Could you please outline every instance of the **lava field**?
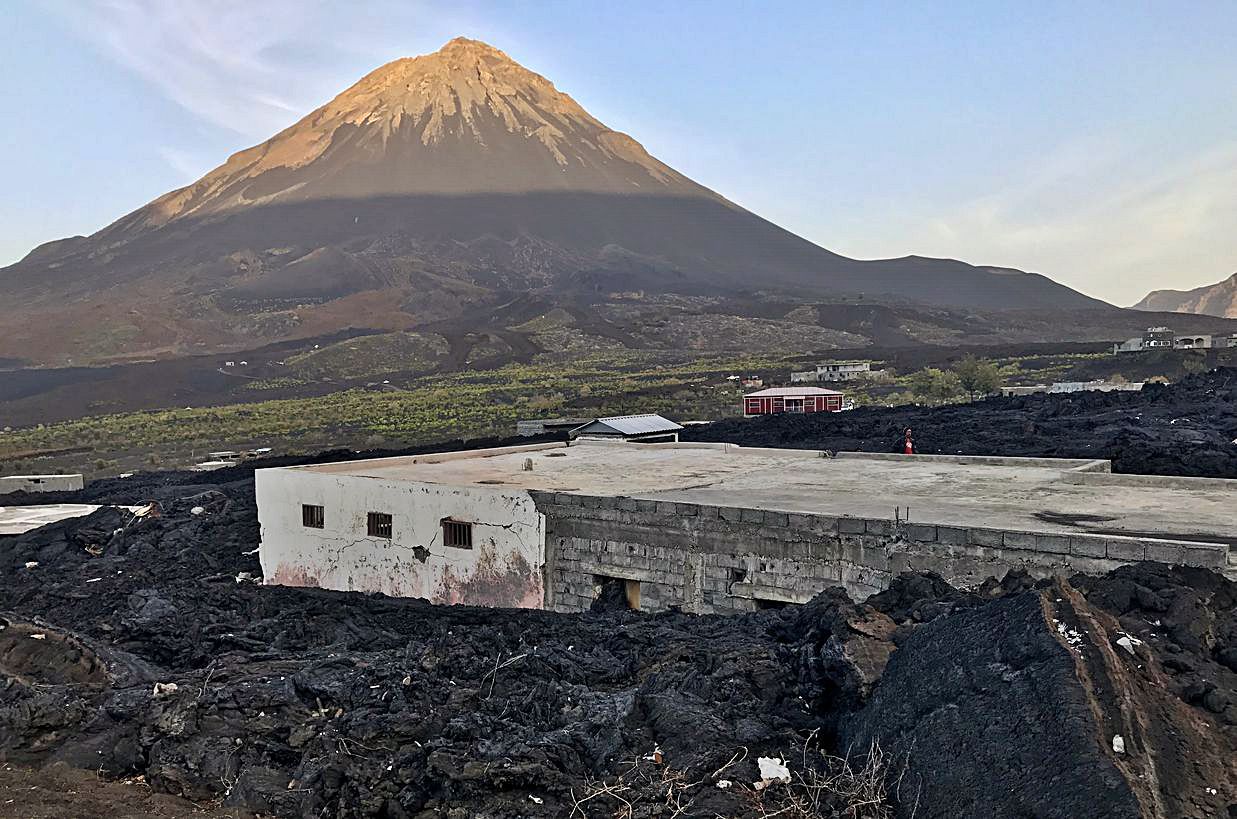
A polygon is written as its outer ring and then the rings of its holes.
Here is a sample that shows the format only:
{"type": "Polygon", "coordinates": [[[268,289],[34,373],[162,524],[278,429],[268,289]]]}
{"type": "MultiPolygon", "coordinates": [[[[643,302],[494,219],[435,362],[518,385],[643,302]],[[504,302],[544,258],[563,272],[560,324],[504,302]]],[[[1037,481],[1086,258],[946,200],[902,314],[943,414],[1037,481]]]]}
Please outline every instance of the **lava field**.
{"type": "Polygon", "coordinates": [[[862,407],[849,412],[772,416],[724,421],[684,431],[683,440],[721,441],[751,446],[827,449],[835,451],[901,451],[904,430],[911,427],[917,451],[924,454],[970,454],[1111,459],[1117,473],[1237,478],[1237,368],[1228,367],[1188,377],[1172,385],[1148,384],[1140,391],[1041,394],[935,407],[902,406],[890,408],[862,407]]]}
{"type": "MultiPolygon", "coordinates": [[[[1037,581],[1017,572],[968,592],[929,574],[908,574],[868,601],[852,601],[839,589],[826,590],[808,604],[729,617],[597,610],[579,614],[432,606],[422,601],[261,585],[251,464],[206,474],[163,472],[93,483],[80,493],[13,497],[5,502],[158,503],[160,514],[139,517],[112,507],[0,541],[0,761],[34,770],[57,762],[111,778],[140,777],[155,790],[242,811],[286,817],[894,817],[1237,817],[1237,584],[1211,571],[1144,563],[1097,576],[1037,581]]],[[[1136,416],[1127,396],[1089,396],[1068,406],[1136,416]]],[[[1143,419],[1167,418],[1183,405],[1158,388],[1147,393],[1143,419]]],[[[1205,396],[1232,388],[1214,375],[1183,386],[1205,396]]],[[[1070,418],[1061,399],[1010,401],[1070,418]]],[[[832,423],[858,423],[879,413],[858,410],[832,423]]],[[[1211,403],[1212,424],[1233,423],[1211,403]]],[[[885,429],[874,424],[863,440],[881,440],[885,429]]]]}

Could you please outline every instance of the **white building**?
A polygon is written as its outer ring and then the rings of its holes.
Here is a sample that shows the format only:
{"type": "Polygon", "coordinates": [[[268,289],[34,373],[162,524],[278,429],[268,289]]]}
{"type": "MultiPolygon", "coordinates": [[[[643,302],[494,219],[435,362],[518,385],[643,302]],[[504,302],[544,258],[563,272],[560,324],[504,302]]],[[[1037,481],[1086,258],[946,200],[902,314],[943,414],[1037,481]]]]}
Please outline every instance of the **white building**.
{"type": "Polygon", "coordinates": [[[725,612],[807,600],[829,586],[842,585],[854,595],[875,593],[908,568],[931,569],[955,583],[974,585],[1021,565],[1041,576],[1112,569],[1121,561],[1153,559],[1153,549],[1179,563],[1227,569],[1234,481],[1181,486],[1180,479],[1112,476],[1105,461],[847,453],[739,447],[720,443],[639,443],[582,439],[570,445],[559,443],[256,470],[256,494],[261,535],[260,557],[265,583],[424,598],[436,603],[584,611],[615,582],[622,582],[630,606],[648,611],[725,612]],[[1132,537],[1114,536],[1110,527],[1091,534],[1038,518],[1034,509],[1060,506],[1122,524],[1132,537]],[[903,527],[890,516],[894,505],[917,509],[915,523],[903,527]],[[1008,500],[1010,491],[1038,498],[1035,508],[1016,509],[1008,500]],[[1187,544],[1174,532],[1198,532],[1187,544]]]}
{"type": "Polygon", "coordinates": [[[84,477],[80,474],[65,474],[61,475],[34,475],[0,476],[0,494],[11,493],[21,491],[33,493],[40,492],[75,491],[84,489],[84,477]]]}
{"type": "Polygon", "coordinates": [[[530,495],[498,478],[467,477],[472,467],[486,468],[486,453],[533,453],[547,445],[382,459],[311,466],[257,470],[255,476],[262,540],[260,558],[267,583],[384,593],[392,596],[419,597],[446,604],[457,603],[511,607],[541,607],[543,598],[544,525],[530,495]],[[439,483],[443,474],[456,476],[453,484],[439,483]]]}
{"type": "MultiPolygon", "coordinates": [[[[1209,349],[1215,346],[1223,346],[1214,344],[1213,336],[1209,334],[1192,334],[1194,335],[1176,336],[1174,339],[1174,349],[1209,349]]],[[[1222,336],[1220,340],[1224,340],[1222,336]]]]}
{"type": "Polygon", "coordinates": [[[799,383],[829,381],[849,381],[867,378],[873,375],[870,362],[862,361],[845,361],[820,364],[813,370],[790,373],[792,383],[799,383]]]}

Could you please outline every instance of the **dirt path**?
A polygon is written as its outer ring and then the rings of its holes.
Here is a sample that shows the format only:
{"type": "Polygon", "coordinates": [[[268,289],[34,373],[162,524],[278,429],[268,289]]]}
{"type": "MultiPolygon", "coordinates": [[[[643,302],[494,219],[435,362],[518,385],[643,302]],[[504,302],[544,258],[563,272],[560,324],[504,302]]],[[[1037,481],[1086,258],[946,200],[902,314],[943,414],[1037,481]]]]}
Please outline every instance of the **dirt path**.
{"type": "Polygon", "coordinates": [[[103,780],[89,772],[58,767],[44,770],[33,770],[0,763],[0,819],[97,819],[102,816],[111,819],[179,819],[184,816],[199,819],[241,819],[255,815],[244,811],[200,805],[172,796],[154,793],[144,782],[125,783],[103,780]]]}

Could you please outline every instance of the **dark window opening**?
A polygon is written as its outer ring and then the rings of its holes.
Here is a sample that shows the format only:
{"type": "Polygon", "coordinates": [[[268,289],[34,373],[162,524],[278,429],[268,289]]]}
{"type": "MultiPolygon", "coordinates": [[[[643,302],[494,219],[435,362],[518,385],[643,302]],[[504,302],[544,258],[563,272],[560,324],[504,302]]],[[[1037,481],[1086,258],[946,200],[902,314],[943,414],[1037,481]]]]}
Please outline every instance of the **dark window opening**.
{"type": "Polygon", "coordinates": [[[640,582],[636,580],[594,575],[594,599],[589,610],[598,611],[640,610],[640,582]]]}
{"type": "Polygon", "coordinates": [[[302,504],[302,522],[304,527],[323,529],[324,527],[324,507],[319,505],[302,504]]]}
{"type": "Polygon", "coordinates": [[[367,532],[369,536],[385,538],[389,539],[392,537],[393,519],[391,514],[371,512],[367,516],[367,532]]]}
{"type": "Polygon", "coordinates": [[[444,546],[463,549],[473,549],[472,534],[472,524],[450,520],[442,520],[444,546]]]}
{"type": "Polygon", "coordinates": [[[788,601],[757,598],[753,598],[756,610],[760,611],[765,610],[774,610],[784,608],[792,604],[788,601]]]}

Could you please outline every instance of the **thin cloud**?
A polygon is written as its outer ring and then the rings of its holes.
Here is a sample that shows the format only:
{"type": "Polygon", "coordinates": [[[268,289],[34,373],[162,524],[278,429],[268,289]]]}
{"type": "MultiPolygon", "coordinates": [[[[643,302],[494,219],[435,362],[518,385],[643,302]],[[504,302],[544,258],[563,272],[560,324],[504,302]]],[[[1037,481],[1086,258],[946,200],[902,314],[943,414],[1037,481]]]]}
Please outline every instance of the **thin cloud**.
{"type": "Polygon", "coordinates": [[[156,149],[163,160],[180,175],[186,183],[192,182],[202,176],[216,164],[195,155],[187,151],[170,146],[160,146],[156,149]]]}
{"type": "Polygon", "coordinates": [[[918,253],[963,258],[971,262],[1009,265],[1042,272],[1069,285],[1117,303],[1129,303],[1151,289],[1166,287],[1185,289],[1217,281],[1237,269],[1237,196],[1237,141],[1194,156],[1156,166],[1155,158],[1109,143],[1105,148],[1070,146],[1046,156],[990,194],[953,206],[941,215],[910,226],[903,240],[918,253]]]}
{"type": "MultiPolygon", "coordinates": [[[[265,138],[294,121],[356,79],[357,67],[346,58],[355,54],[357,63],[373,68],[374,53],[383,53],[381,33],[341,27],[335,17],[342,12],[340,6],[318,0],[213,0],[209,4],[187,0],[90,0],[76,3],[48,2],[48,6],[80,37],[108,57],[145,80],[170,99],[204,121],[248,137],[265,138]],[[317,49],[320,60],[304,60],[305,48],[317,49]]],[[[392,14],[404,24],[417,7],[404,3],[392,14]]],[[[363,28],[367,19],[384,19],[384,14],[356,20],[363,28]]]]}

